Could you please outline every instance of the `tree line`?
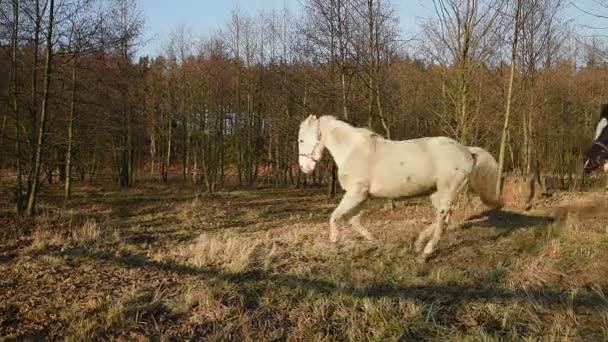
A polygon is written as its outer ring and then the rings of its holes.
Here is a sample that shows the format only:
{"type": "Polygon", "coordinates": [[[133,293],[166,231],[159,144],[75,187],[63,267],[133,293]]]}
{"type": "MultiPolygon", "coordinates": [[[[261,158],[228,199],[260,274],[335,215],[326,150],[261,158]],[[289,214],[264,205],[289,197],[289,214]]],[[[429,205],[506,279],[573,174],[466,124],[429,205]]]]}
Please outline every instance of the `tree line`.
{"type": "Polygon", "coordinates": [[[0,174],[5,180],[0,184],[13,187],[16,212],[34,215],[39,188],[46,182],[61,182],[69,202],[73,182],[113,182],[125,188],[150,178],[160,182],[178,181],[197,184],[203,191],[212,192],[232,186],[326,184],[330,193],[336,192],[335,166],[327,156],[311,177],[301,176],[297,163],[297,132],[300,121],[308,115],[332,115],[358,126],[367,126],[391,140],[446,134],[468,145],[481,146],[493,152],[506,172],[549,174],[570,177],[579,173],[581,160],[589,143],[600,103],[606,102],[607,69],[603,40],[582,37],[564,17],[565,0],[432,0],[433,16],[421,21],[417,34],[408,37],[399,31],[399,18],[393,0],[306,0],[296,14],[284,8],[262,13],[247,13],[236,8],[221,29],[198,36],[183,25],[174,29],[158,56],[135,57],[142,41],[144,18],[137,2],[125,0],[3,0],[0,4],[0,70],[5,77],[0,78],[0,174]]]}

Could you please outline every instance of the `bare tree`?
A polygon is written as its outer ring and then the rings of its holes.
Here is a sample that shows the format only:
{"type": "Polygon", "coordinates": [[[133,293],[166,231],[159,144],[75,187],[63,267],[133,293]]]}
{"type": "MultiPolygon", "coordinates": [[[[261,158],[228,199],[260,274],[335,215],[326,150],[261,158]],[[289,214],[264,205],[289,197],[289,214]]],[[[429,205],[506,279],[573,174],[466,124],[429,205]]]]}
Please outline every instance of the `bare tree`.
{"type": "MultiPolygon", "coordinates": [[[[424,29],[425,39],[425,50],[432,59],[444,65],[454,65],[456,69],[454,78],[447,74],[443,77],[443,91],[446,102],[451,109],[451,118],[443,118],[445,123],[450,126],[450,133],[454,135],[464,144],[468,144],[471,139],[470,134],[476,121],[475,111],[470,109],[471,93],[473,89],[474,73],[484,63],[488,62],[494,55],[501,42],[501,35],[499,21],[506,1],[462,0],[432,0],[437,18],[426,23],[424,29]]],[[[439,115],[450,114],[446,112],[439,115]]]]}
{"type": "Polygon", "coordinates": [[[70,52],[71,62],[70,106],[68,120],[67,144],[65,158],[65,174],[64,197],[66,202],[70,200],[71,194],[72,184],[74,132],[75,117],[77,109],[77,101],[78,83],[77,79],[79,64],[79,58],[95,48],[94,43],[94,38],[98,31],[99,26],[97,19],[99,19],[87,14],[92,12],[94,0],[78,0],[73,5],[68,20],[70,27],[66,42],[67,48],[70,52]]]}
{"type": "Polygon", "coordinates": [[[31,216],[35,213],[35,208],[39,187],[39,177],[42,164],[42,156],[44,147],[46,130],[49,96],[51,78],[53,51],[53,30],[55,10],[54,0],[49,0],[48,17],[48,26],[46,34],[46,55],[45,60],[44,83],[43,95],[35,148],[35,156],[31,179],[31,187],[28,193],[27,203],[25,211],[27,216],[31,216]]]}
{"type": "MultiPolygon", "coordinates": [[[[314,55],[314,59],[324,61],[323,65],[327,67],[333,84],[338,84],[340,103],[336,105],[337,115],[347,121],[350,121],[348,101],[349,84],[352,77],[348,57],[351,53],[351,42],[352,4],[346,0],[308,0],[305,6],[306,12],[305,27],[303,31],[310,43],[309,51],[314,55]]],[[[329,195],[333,196],[336,192],[336,166],[332,161],[331,166],[331,181],[329,185],[329,195]]]]}
{"type": "MultiPolygon", "coordinates": [[[[509,129],[509,123],[511,111],[511,106],[513,90],[514,77],[516,70],[516,62],[518,51],[518,41],[521,29],[523,2],[525,0],[516,0],[515,9],[515,22],[513,28],[513,38],[511,46],[512,51],[511,56],[511,61],[508,85],[504,122],[501,134],[500,148],[498,164],[498,174],[502,175],[504,167],[504,162],[506,141],[509,129]]],[[[501,194],[502,176],[497,177],[496,189],[496,193],[501,194]]]]}
{"type": "Polygon", "coordinates": [[[142,15],[136,3],[125,0],[113,0],[110,12],[110,21],[111,35],[110,40],[120,57],[120,69],[124,76],[125,76],[121,83],[117,84],[119,91],[118,96],[121,100],[116,109],[116,113],[121,120],[121,124],[119,130],[122,134],[119,140],[116,162],[120,185],[125,187],[129,187],[133,184],[134,166],[134,143],[135,117],[136,115],[133,101],[130,86],[134,84],[130,78],[134,73],[132,58],[136,46],[143,27],[143,20],[142,15]]]}
{"type": "Polygon", "coordinates": [[[354,29],[360,32],[358,42],[354,44],[357,46],[357,53],[361,58],[356,57],[355,61],[362,61],[362,78],[369,90],[368,101],[368,126],[373,129],[375,116],[379,121],[386,137],[391,138],[390,124],[388,118],[384,113],[381,86],[384,82],[381,78],[381,71],[387,67],[397,50],[396,46],[399,39],[396,24],[397,20],[395,10],[388,0],[360,0],[352,6],[356,10],[357,18],[354,22],[358,25],[354,29]]]}
{"type": "MultiPolygon", "coordinates": [[[[537,99],[536,89],[537,75],[540,68],[555,54],[551,41],[556,40],[559,33],[557,32],[558,16],[564,5],[565,0],[525,0],[522,5],[522,17],[520,47],[520,61],[524,78],[522,93],[529,98],[521,113],[522,136],[522,159],[523,171],[527,174],[531,173],[533,157],[537,155],[534,138],[536,130],[534,126],[535,110],[537,99]]],[[[545,68],[551,65],[544,65],[545,68]]]]}
{"type": "Polygon", "coordinates": [[[22,171],[21,148],[21,123],[19,103],[18,85],[19,81],[18,74],[19,69],[18,67],[19,33],[20,26],[19,21],[19,0],[12,0],[13,14],[12,47],[11,61],[12,67],[12,83],[11,87],[12,107],[15,119],[15,153],[17,164],[16,184],[15,195],[16,209],[18,214],[22,214],[23,209],[22,171]]]}

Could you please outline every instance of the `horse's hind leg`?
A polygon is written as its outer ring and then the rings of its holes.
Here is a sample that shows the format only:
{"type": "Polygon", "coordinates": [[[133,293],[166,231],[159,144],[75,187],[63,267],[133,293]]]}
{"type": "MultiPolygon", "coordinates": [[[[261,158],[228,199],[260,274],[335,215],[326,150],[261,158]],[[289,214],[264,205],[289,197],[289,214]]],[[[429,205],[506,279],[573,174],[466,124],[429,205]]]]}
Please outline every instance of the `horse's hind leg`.
{"type": "Polygon", "coordinates": [[[332,243],[337,242],[338,238],[338,231],[337,222],[341,219],[352,214],[356,210],[360,210],[360,206],[364,203],[367,198],[367,193],[363,193],[347,192],[344,196],[336,209],[332,213],[330,217],[330,231],[329,238],[332,243]]]}
{"type": "Polygon", "coordinates": [[[432,235],[429,241],[425,247],[420,261],[426,261],[434,251],[441,237],[445,226],[449,224],[453,203],[458,193],[466,187],[468,180],[465,173],[460,177],[455,177],[451,179],[449,184],[445,187],[440,189],[433,195],[432,200],[437,212],[436,221],[432,235]]]}
{"type": "Polygon", "coordinates": [[[448,220],[446,230],[449,231],[460,229],[464,226],[464,223],[468,220],[469,216],[468,217],[469,208],[472,206],[471,201],[471,197],[469,185],[469,182],[467,181],[461,190],[456,192],[456,194],[463,192],[464,196],[462,210],[463,214],[462,215],[462,219],[456,224],[449,226],[449,217],[448,220]]]}

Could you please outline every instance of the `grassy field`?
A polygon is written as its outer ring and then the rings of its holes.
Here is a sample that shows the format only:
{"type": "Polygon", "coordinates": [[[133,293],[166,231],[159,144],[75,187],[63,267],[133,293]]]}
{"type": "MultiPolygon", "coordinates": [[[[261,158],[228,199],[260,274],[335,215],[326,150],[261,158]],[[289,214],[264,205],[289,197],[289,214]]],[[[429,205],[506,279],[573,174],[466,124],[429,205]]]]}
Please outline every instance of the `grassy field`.
{"type": "MultiPolygon", "coordinates": [[[[8,190],[1,194],[5,208],[0,217],[0,335],[18,339],[113,340],[224,340],[247,341],[285,340],[292,341],[459,341],[526,340],[571,341],[608,340],[608,210],[605,215],[563,215],[557,222],[541,215],[496,212],[444,235],[437,255],[425,264],[417,264],[409,248],[411,240],[433,217],[428,198],[398,202],[396,211],[388,211],[380,200],[370,202],[363,221],[378,240],[366,243],[348,228],[343,229],[344,240],[334,247],[327,242],[327,219],[338,200],[328,201],[322,190],[266,189],[199,195],[192,189],[149,185],[126,191],[89,186],[76,189],[75,198],[69,208],[63,207],[59,188],[47,186],[41,200],[41,215],[35,219],[14,219],[7,208],[8,190]]],[[[462,210],[456,210],[454,219],[462,221],[462,210]]]]}

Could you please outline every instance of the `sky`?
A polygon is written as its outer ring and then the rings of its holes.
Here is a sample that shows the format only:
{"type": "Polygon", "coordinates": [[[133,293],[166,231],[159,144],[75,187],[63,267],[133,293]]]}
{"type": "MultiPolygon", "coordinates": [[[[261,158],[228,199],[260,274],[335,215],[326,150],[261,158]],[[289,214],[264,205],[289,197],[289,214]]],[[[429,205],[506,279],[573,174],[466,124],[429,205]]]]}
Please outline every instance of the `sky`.
{"type": "Polygon", "coordinates": [[[175,0],[171,1],[163,0],[140,0],[140,5],[145,17],[145,28],[144,39],[146,43],[139,52],[140,55],[157,55],[161,53],[162,45],[170,32],[180,25],[190,28],[195,36],[199,36],[204,33],[208,33],[223,27],[230,17],[232,11],[237,7],[246,13],[256,13],[261,10],[282,9],[284,4],[294,13],[299,9],[301,0],[175,0]]]}
{"type": "MultiPolygon", "coordinates": [[[[230,17],[231,11],[237,7],[245,12],[254,14],[260,11],[269,11],[273,9],[282,9],[284,5],[293,13],[299,13],[305,0],[175,0],[171,1],[163,0],[140,0],[140,6],[145,17],[144,43],[138,54],[155,56],[161,54],[163,42],[166,42],[169,33],[180,25],[190,29],[195,37],[211,32],[223,27],[230,17]]],[[[575,20],[583,31],[588,35],[599,34],[608,35],[608,19],[599,19],[584,13],[574,7],[572,3],[588,12],[608,14],[608,8],[601,11],[597,4],[597,0],[566,0],[568,4],[564,14],[567,19],[575,20]],[[596,29],[603,26],[607,29],[596,29]]],[[[402,32],[408,36],[416,32],[420,20],[433,15],[432,0],[393,0],[399,17],[402,32]]]]}

